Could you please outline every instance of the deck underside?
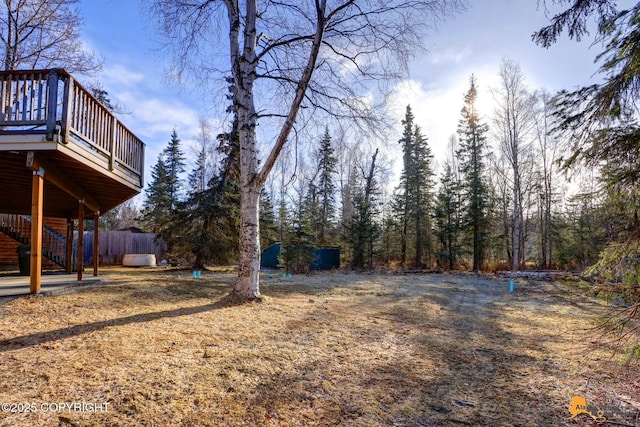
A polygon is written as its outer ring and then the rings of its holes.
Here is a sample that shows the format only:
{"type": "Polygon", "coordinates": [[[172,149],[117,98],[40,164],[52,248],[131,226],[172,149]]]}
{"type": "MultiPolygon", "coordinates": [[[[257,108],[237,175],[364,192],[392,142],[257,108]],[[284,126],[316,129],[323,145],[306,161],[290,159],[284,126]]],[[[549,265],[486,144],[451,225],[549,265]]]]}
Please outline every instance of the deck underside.
{"type": "Polygon", "coordinates": [[[27,158],[30,150],[38,163],[43,165],[45,170],[44,205],[44,216],[67,218],[77,218],[79,199],[84,197],[93,199],[98,206],[101,215],[141,192],[138,178],[117,167],[109,171],[108,159],[104,159],[89,149],[78,144],[62,144],[44,141],[41,135],[19,135],[11,136],[3,135],[0,140],[0,211],[4,213],[31,214],[32,180],[33,171],[27,167],[27,158]],[[54,184],[50,178],[56,176],[58,185],[54,184]],[[60,187],[59,180],[66,184],[60,187]]]}

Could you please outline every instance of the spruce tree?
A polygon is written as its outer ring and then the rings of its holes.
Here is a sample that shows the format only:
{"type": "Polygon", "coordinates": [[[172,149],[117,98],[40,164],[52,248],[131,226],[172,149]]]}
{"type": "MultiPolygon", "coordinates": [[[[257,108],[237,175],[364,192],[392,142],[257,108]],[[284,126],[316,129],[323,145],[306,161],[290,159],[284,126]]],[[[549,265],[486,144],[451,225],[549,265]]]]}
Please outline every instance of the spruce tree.
{"type": "Polygon", "coordinates": [[[207,263],[226,263],[234,261],[238,250],[237,234],[238,230],[239,192],[238,180],[239,174],[238,147],[235,127],[237,122],[233,122],[231,132],[219,134],[217,138],[218,146],[216,150],[224,156],[220,166],[203,189],[203,182],[207,176],[207,163],[211,161],[207,144],[201,144],[194,167],[189,176],[189,192],[185,200],[177,205],[172,230],[176,236],[180,236],[175,243],[174,252],[182,258],[191,260],[194,268],[201,268],[207,263]]]}
{"type": "Polygon", "coordinates": [[[280,261],[288,273],[307,273],[311,266],[313,259],[313,251],[316,247],[314,240],[314,236],[312,224],[312,216],[315,211],[314,195],[308,194],[314,190],[312,185],[311,191],[304,192],[300,192],[292,220],[286,236],[285,240],[282,244],[282,249],[280,261]]]}
{"type": "Polygon", "coordinates": [[[185,171],[185,157],[181,147],[181,141],[178,137],[176,130],[174,129],[167,147],[163,151],[165,162],[165,168],[167,172],[167,188],[171,202],[171,208],[175,209],[177,204],[180,200],[183,192],[183,185],[181,176],[185,171]]]}
{"type": "Polygon", "coordinates": [[[475,76],[470,77],[470,87],[464,98],[464,105],[461,112],[462,117],[459,122],[458,131],[460,142],[459,154],[461,171],[464,178],[461,190],[464,197],[464,213],[465,225],[471,232],[473,251],[473,271],[478,272],[482,267],[485,254],[489,198],[489,192],[485,177],[486,135],[489,127],[481,121],[476,105],[478,95],[475,76]]]}
{"type": "Polygon", "coordinates": [[[432,154],[426,138],[418,126],[414,124],[414,118],[410,106],[407,106],[405,117],[402,122],[403,126],[403,134],[399,142],[402,146],[403,156],[403,169],[400,179],[400,185],[395,200],[395,208],[402,225],[401,242],[401,265],[406,263],[410,232],[414,234],[413,247],[415,253],[413,265],[418,268],[424,265],[423,257],[425,253],[430,257],[432,252],[430,211],[432,206],[433,195],[431,191],[433,184],[432,154]]]}
{"type": "Polygon", "coordinates": [[[318,199],[318,218],[317,222],[318,226],[318,242],[321,246],[327,244],[329,239],[327,235],[331,229],[332,219],[335,213],[335,197],[336,185],[334,180],[337,164],[337,159],[328,128],[326,128],[325,133],[320,145],[317,156],[318,158],[318,181],[317,185],[318,199]]]}
{"type": "Polygon", "coordinates": [[[209,182],[206,192],[206,207],[207,214],[210,218],[209,225],[209,238],[212,245],[210,256],[212,261],[221,263],[235,260],[238,253],[238,242],[240,198],[240,166],[239,158],[240,154],[237,127],[239,122],[234,119],[230,132],[221,133],[217,137],[218,145],[217,150],[223,157],[219,169],[209,182]]]}
{"type": "MultiPolygon", "coordinates": [[[[352,254],[351,266],[358,269],[373,264],[373,257],[375,249],[375,243],[381,233],[380,227],[377,223],[375,219],[379,212],[376,206],[377,193],[379,192],[378,184],[375,178],[376,172],[376,158],[378,154],[378,149],[372,156],[371,163],[368,172],[361,171],[362,176],[361,184],[355,187],[352,200],[353,208],[353,214],[349,221],[347,228],[346,241],[350,245],[352,254]]],[[[354,176],[358,173],[354,171],[354,176]]]]}
{"type": "Polygon", "coordinates": [[[431,219],[431,213],[433,202],[433,194],[431,190],[433,187],[433,174],[432,164],[433,156],[430,148],[427,142],[427,138],[423,136],[419,127],[415,125],[414,132],[412,164],[411,193],[411,210],[414,218],[415,240],[415,252],[414,265],[419,268],[424,265],[423,256],[425,253],[430,260],[432,252],[431,219]]]}
{"type": "Polygon", "coordinates": [[[171,254],[179,232],[178,207],[183,189],[181,175],[185,169],[184,155],[180,147],[180,141],[174,129],[168,145],[158,157],[157,163],[152,170],[152,180],[146,191],[146,199],[143,205],[143,222],[158,236],[163,238],[167,244],[169,254],[171,254]]]}
{"type": "Polygon", "coordinates": [[[168,174],[162,152],[158,157],[156,164],[152,167],[151,176],[152,178],[145,192],[145,199],[142,212],[144,225],[159,237],[163,235],[171,216],[172,201],[169,195],[168,174]]]}
{"type": "Polygon", "coordinates": [[[264,188],[261,195],[260,210],[260,227],[261,247],[265,248],[269,245],[279,240],[279,227],[275,212],[275,208],[271,196],[264,188]]]}
{"type": "Polygon", "coordinates": [[[213,142],[211,136],[211,129],[208,121],[201,118],[199,131],[196,137],[197,144],[195,148],[195,159],[194,166],[188,177],[189,189],[190,193],[201,193],[205,191],[212,173],[211,171],[213,162],[211,150],[213,142]]]}
{"type": "Polygon", "coordinates": [[[407,106],[405,116],[402,121],[403,129],[403,133],[399,143],[401,144],[403,156],[403,169],[400,176],[399,190],[396,194],[394,202],[394,207],[401,225],[401,254],[400,265],[405,266],[407,258],[407,248],[410,218],[410,194],[411,180],[410,178],[412,162],[412,144],[414,128],[414,117],[410,106],[407,106]]]}
{"type": "Polygon", "coordinates": [[[460,206],[459,183],[456,179],[450,162],[447,162],[443,173],[440,180],[440,187],[437,195],[435,211],[436,232],[441,248],[439,255],[439,264],[450,270],[454,269],[456,261],[460,254],[459,241],[460,228],[459,213],[460,206]]]}
{"type": "Polygon", "coordinates": [[[199,142],[195,156],[194,166],[188,176],[188,193],[185,201],[178,204],[174,224],[175,231],[181,238],[174,247],[174,253],[180,252],[181,258],[191,259],[193,269],[202,269],[206,263],[210,261],[213,248],[215,244],[212,240],[211,223],[213,216],[211,209],[211,201],[209,197],[207,177],[210,161],[210,146],[209,133],[204,120],[201,124],[200,132],[196,138],[199,142]]]}

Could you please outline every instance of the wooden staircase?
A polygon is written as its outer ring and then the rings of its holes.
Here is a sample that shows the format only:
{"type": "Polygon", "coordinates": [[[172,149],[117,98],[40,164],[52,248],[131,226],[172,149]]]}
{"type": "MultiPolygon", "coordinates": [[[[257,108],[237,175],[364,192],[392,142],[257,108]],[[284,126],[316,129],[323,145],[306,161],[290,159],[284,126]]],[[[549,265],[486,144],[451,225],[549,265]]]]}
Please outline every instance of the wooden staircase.
{"type": "MultiPolygon", "coordinates": [[[[42,247],[43,245],[42,255],[56,264],[66,269],[67,262],[66,257],[66,237],[54,229],[43,224],[42,247]]],[[[13,214],[0,214],[0,231],[21,244],[30,244],[31,224],[30,216],[13,214]]]]}

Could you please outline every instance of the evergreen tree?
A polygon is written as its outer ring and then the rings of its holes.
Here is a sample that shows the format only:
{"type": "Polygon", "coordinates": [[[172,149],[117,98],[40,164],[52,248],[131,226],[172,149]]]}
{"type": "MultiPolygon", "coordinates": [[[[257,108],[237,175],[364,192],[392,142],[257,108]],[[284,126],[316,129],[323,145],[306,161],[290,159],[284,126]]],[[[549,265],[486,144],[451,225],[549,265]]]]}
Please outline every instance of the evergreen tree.
{"type": "Polygon", "coordinates": [[[269,245],[279,240],[279,226],[275,212],[275,208],[273,204],[271,195],[267,191],[263,190],[261,195],[260,210],[260,227],[261,247],[265,248],[269,245]]]}
{"type": "Polygon", "coordinates": [[[473,271],[478,272],[483,265],[486,242],[489,196],[485,175],[486,137],[488,126],[481,122],[476,106],[477,96],[476,78],[472,75],[470,79],[470,87],[464,98],[464,105],[461,112],[462,117],[459,122],[458,131],[460,142],[459,154],[461,171],[464,178],[461,190],[464,197],[464,210],[465,228],[471,229],[473,252],[473,271]]]}
{"type": "Polygon", "coordinates": [[[640,164],[637,160],[640,155],[638,108],[640,104],[640,50],[638,44],[640,29],[640,3],[628,4],[626,9],[619,8],[615,0],[583,0],[574,2],[557,2],[570,5],[552,18],[551,23],[533,35],[534,41],[544,47],[548,47],[556,42],[563,31],[567,31],[569,37],[578,41],[589,35],[588,26],[591,22],[597,22],[595,39],[604,49],[595,58],[601,64],[599,72],[604,78],[598,83],[572,91],[562,91],[555,97],[556,115],[560,122],[557,130],[571,141],[572,154],[564,159],[564,167],[570,167],[581,161],[596,168],[605,165],[603,179],[608,185],[623,185],[640,186],[640,164]]]}
{"type": "Polygon", "coordinates": [[[90,89],[94,97],[110,111],[114,111],[115,109],[110,99],[107,91],[100,87],[96,85],[90,89]]]}
{"type": "Polygon", "coordinates": [[[438,257],[440,266],[444,265],[449,270],[454,270],[456,259],[460,256],[459,237],[461,226],[459,218],[460,200],[459,194],[460,184],[455,178],[451,164],[447,162],[442,176],[440,180],[440,188],[436,200],[435,216],[436,224],[436,232],[441,246],[441,250],[438,257]]]}
{"type": "Polygon", "coordinates": [[[196,137],[197,144],[195,148],[195,158],[194,167],[188,177],[188,182],[191,193],[205,192],[211,176],[211,168],[212,160],[211,152],[212,146],[210,126],[207,120],[201,118],[199,131],[196,137]]]}
{"type": "Polygon", "coordinates": [[[185,157],[180,144],[181,141],[178,137],[176,130],[174,129],[167,147],[164,150],[165,167],[167,174],[167,188],[171,202],[171,208],[175,209],[177,204],[180,200],[183,192],[183,184],[181,178],[181,174],[185,172],[185,157]]]}
{"type": "Polygon", "coordinates": [[[354,268],[362,268],[367,265],[372,266],[376,240],[380,235],[380,228],[374,219],[378,213],[376,206],[376,194],[378,187],[375,177],[376,171],[376,158],[378,154],[377,149],[372,158],[368,172],[362,171],[363,184],[355,189],[352,201],[353,205],[353,214],[347,227],[347,232],[346,239],[351,248],[352,254],[351,266],[354,268]]]}
{"type": "Polygon", "coordinates": [[[433,195],[431,191],[433,187],[433,170],[431,165],[433,158],[430,148],[427,143],[427,139],[422,134],[420,129],[417,125],[414,130],[412,165],[411,192],[411,211],[414,217],[415,241],[415,256],[414,265],[417,267],[423,267],[423,255],[427,254],[430,264],[432,251],[431,224],[431,218],[430,213],[432,209],[433,201],[433,195]]]}
{"type": "Polygon", "coordinates": [[[167,244],[168,251],[171,255],[175,244],[181,242],[181,223],[178,213],[178,207],[183,189],[181,175],[185,169],[184,155],[180,147],[180,141],[175,130],[171,133],[171,139],[167,146],[159,156],[157,162],[152,171],[152,180],[146,191],[147,197],[143,206],[143,220],[157,236],[162,237],[167,244]]]}
{"type": "Polygon", "coordinates": [[[296,210],[289,229],[286,234],[286,238],[282,245],[282,249],[280,261],[288,273],[308,273],[313,260],[313,251],[316,247],[314,240],[314,235],[312,227],[312,215],[314,204],[309,201],[309,191],[306,194],[300,191],[296,210]]]}
{"type": "Polygon", "coordinates": [[[217,136],[218,145],[216,149],[223,157],[219,170],[212,176],[204,193],[202,207],[199,212],[204,222],[203,232],[207,237],[203,241],[207,262],[227,263],[236,259],[238,252],[238,244],[240,195],[239,180],[240,173],[239,168],[239,148],[237,128],[238,121],[234,119],[230,132],[222,133],[217,136]]]}
{"type": "Polygon", "coordinates": [[[407,258],[407,248],[410,218],[410,187],[411,185],[410,174],[412,162],[412,143],[414,131],[414,117],[410,106],[407,106],[405,116],[402,121],[403,129],[403,133],[399,143],[401,144],[403,155],[403,169],[400,176],[399,190],[396,194],[394,202],[394,207],[401,225],[401,254],[400,265],[405,266],[407,258]]]}
{"type": "Polygon", "coordinates": [[[423,266],[423,257],[425,253],[430,257],[432,252],[430,211],[432,206],[433,198],[431,191],[433,184],[432,154],[426,138],[422,134],[420,128],[414,124],[414,118],[410,106],[407,106],[405,117],[402,122],[403,126],[403,135],[399,142],[403,151],[403,169],[400,179],[400,185],[395,202],[398,215],[402,223],[401,252],[401,264],[405,265],[410,232],[414,232],[413,247],[415,251],[414,266],[419,268],[423,266]]]}
{"type": "Polygon", "coordinates": [[[334,177],[337,169],[337,161],[328,128],[327,127],[317,155],[318,159],[318,182],[317,186],[318,198],[318,218],[317,222],[318,228],[318,244],[323,245],[328,244],[328,237],[327,235],[331,228],[332,220],[335,213],[335,197],[336,185],[334,181],[334,177]]]}
{"type": "Polygon", "coordinates": [[[158,236],[163,236],[171,216],[172,206],[172,202],[169,195],[168,174],[163,153],[158,156],[156,164],[152,167],[151,176],[151,181],[145,191],[146,198],[143,204],[143,221],[148,229],[149,229],[158,236]]]}
{"type": "Polygon", "coordinates": [[[183,237],[173,247],[174,255],[178,254],[186,260],[191,260],[194,269],[203,269],[206,262],[210,262],[217,243],[212,238],[212,221],[216,212],[212,208],[212,202],[208,188],[207,175],[210,162],[210,144],[208,128],[205,121],[201,121],[200,133],[196,137],[199,143],[195,156],[194,166],[188,176],[188,193],[185,201],[178,204],[174,222],[175,233],[183,237]]]}

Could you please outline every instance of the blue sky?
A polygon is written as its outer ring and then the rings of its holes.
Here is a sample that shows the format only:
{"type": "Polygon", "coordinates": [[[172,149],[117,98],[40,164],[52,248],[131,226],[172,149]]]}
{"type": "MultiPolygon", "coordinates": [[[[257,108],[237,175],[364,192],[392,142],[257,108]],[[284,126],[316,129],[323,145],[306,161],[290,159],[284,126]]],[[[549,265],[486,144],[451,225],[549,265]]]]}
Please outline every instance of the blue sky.
{"type": "MultiPolygon", "coordinates": [[[[399,129],[406,104],[411,104],[416,120],[428,138],[436,156],[442,159],[449,136],[455,133],[464,94],[467,90],[470,74],[475,73],[480,88],[479,103],[488,123],[492,111],[491,87],[497,87],[500,63],[505,56],[519,63],[531,90],[545,88],[552,92],[562,88],[570,89],[596,81],[593,59],[598,51],[598,45],[591,48],[588,40],[578,43],[564,39],[547,50],[532,44],[531,34],[547,22],[543,11],[538,9],[537,0],[475,0],[467,11],[443,23],[425,42],[429,54],[414,58],[409,77],[398,85],[395,113],[399,129]]],[[[156,162],[158,154],[165,146],[174,127],[186,148],[190,145],[197,131],[198,121],[212,101],[195,88],[179,88],[164,76],[169,61],[158,50],[154,40],[158,38],[139,2],[130,0],[83,0],[81,6],[85,22],[82,34],[86,45],[105,58],[104,71],[97,77],[113,99],[123,104],[131,113],[122,117],[123,122],[147,144],[146,159],[148,183],[150,167],[156,162]]]]}

